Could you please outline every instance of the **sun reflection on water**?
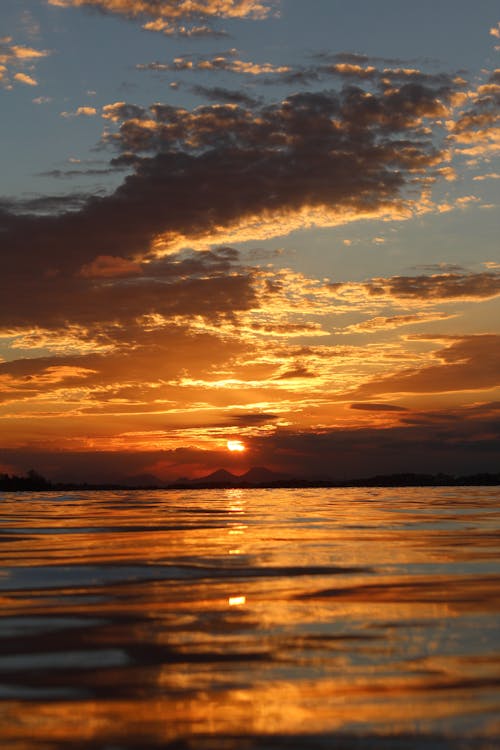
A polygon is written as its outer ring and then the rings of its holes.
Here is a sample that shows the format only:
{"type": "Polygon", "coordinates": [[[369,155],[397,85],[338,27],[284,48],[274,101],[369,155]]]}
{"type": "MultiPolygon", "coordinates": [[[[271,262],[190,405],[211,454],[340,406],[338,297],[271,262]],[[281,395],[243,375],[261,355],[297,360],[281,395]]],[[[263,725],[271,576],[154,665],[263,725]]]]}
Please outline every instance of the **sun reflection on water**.
{"type": "Polygon", "coordinates": [[[405,736],[414,750],[439,737],[452,749],[454,736],[479,748],[493,747],[500,731],[494,717],[499,705],[498,627],[499,623],[499,498],[495,489],[458,490],[453,496],[427,488],[423,491],[306,490],[121,493],[81,493],[63,504],[54,496],[5,496],[2,511],[0,646],[2,746],[22,750],[67,750],[76,736],[84,750],[113,747],[133,750],[185,742],[190,749],[260,750],[272,736],[272,748],[329,747],[338,734],[367,739],[367,747],[386,750],[389,737],[405,736]]]}

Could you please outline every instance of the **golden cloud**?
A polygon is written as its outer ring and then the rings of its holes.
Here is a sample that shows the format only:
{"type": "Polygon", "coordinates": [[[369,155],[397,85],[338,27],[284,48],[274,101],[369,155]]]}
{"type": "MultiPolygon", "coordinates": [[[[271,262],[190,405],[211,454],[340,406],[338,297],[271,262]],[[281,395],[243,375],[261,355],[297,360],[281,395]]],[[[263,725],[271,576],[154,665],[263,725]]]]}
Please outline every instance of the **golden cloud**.
{"type": "Polygon", "coordinates": [[[22,45],[13,44],[12,37],[4,37],[0,39],[0,82],[8,88],[12,88],[13,80],[30,86],[35,86],[39,84],[31,73],[33,67],[32,62],[46,57],[51,53],[47,50],[40,50],[22,45]],[[24,72],[25,66],[28,66],[29,73],[24,72]]]}
{"type": "Polygon", "coordinates": [[[108,0],[48,0],[49,5],[62,8],[94,8],[106,13],[144,21],[142,25],[144,29],[170,35],[189,36],[218,36],[225,34],[205,25],[200,25],[195,22],[200,19],[216,20],[221,19],[246,19],[261,20],[269,16],[278,5],[280,0],[108,0]],[[185,22],[191,24],[186,27],[185,22]]]}

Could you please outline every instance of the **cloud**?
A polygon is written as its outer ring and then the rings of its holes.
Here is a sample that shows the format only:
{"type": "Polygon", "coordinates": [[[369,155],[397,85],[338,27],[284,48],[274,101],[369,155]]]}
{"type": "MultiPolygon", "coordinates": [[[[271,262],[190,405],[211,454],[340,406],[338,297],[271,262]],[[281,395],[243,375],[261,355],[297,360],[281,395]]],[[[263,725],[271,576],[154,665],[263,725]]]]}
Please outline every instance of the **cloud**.
{"type": "Polygon", "coordinates": [[[84,265],[80,270],[79,275],[85,278],[120,278],[126,276],[134,276],[142,274],[142,270],[141,265],[132,261],[118,257],[105,255],[107,256],[99,256],[93,260],[90,264],[84,265]]]}
{"type": "Polygon", "coordinates": [[[485,173],[487,174],[473,176],[473,180],[476,181],[480,181],[490,179],[494,180],[499,179],[500,179],[500,173],[485,173]]]}
{"type": "MultiPolygon", "coordinates": [[[[8,199],[0,200],[0,227],[5,231],[17,224],[18,218],[23,215],[29,215],[32,219],[36,217],[60,216],[61,214],[73,215],[87,203],[88,199],[88,193],[67,193],[59,195],[53,195],[45,196],[41,195],[30,198],[20,199],[8,199]]],[[[21,220],[18,225],[25,222],[21,220]]]]}
{"type": "Polygon", "coordinates": [[[366,287],[370,295],[377,296],[381,294],[396,298],[428,300],[481,299],[490,299],[500,294],[500,275],[492,272],[462,274],[454,273],[436,274],[414,277],[398,276],[387,279],[379,278],[368,283],[366,287]]]}
{"type": "MultiPolygon", "coordinates": [[[[301,224],[311,213],[313,222],[323,224],[341,223],[359,215],[372,215],[393,210],[400,216],[405,212],[403,196],[405,182],[414,184],[416,173],[430,169],[442,158],[430,139],[422,138],[412,141],[413,131],[427,107],[429,118],[440,109],[428,91],[411,86],[403,107],[404,94],[400,91],[393,102],[390,97],[365,99],[363,92],[350,90],[343,94],[325,93],[293,95],[278,105],[271,105],[255,111],[232,105],[206,105],[191,111],[159,104],[146,109],[119,103],[109,105],[105,115],[121,125],[118,133],[108,133],[106,140],[128,154],[152,153],[157,155],[135,160],[137,175],[127,182],[127,192],[140,182],[157,183],[156,197],[160,184],[167,187],[161,173],[179,174],[182,170],[185,187],[191,174],[193,182],[191,200],[195,206],[200,199],[199,186],[214,180],[210,215],[217,213],[220,227],[249,222],[254,225],[262,220],[269,225],[273,219],[296,213],[301,224]],[[218,208],[222,173],[232,197],[218,208]],[[132,107],[135,116],[122,118],[122,109],[132,107]],[[236,195],[241,195],[241,201],[235,206],[236,195]],[[229,186],[238,183],[238,192],[229,186]]],[[[196,220],[189,223],[192,235],[210,228],[202,226],[202,212],[196,209],[196,220]]]]}
{"type": "Polygon", "coordinates": [[[78,170],[74,169],[64,170],[56,169],[38,173],[36,176],[59,178],[64,178],[62,179],[86,176],[98,176],[111,174],[126,168],[117,166],[111,166],[106,168],[96,168],[82,169],[78,170]]]}
{"type": "Polygon", "coordinates": [[[399,301],[434,304],[459,300],[468,301],[492,299],[500,294],[500,274],[494,270],[479,273],[457,272],[437,273],[428,275],[383,277],[374,278],[365,282],[354,282],[330,284],[332,291],[342,297],[348,298],[399,301]]]}
{"type": "Polygon", "coordinates": [[[189,27],[177,25],[163,19],[155,19],[157,20],[145,23],[142,28],[148,31],[159,32],[167,36],[175,36],[187,38],[220,38],[228,36],[227,32],[214,29],[206,25],[200,26],[193,26],[189,27]]]}
{"type": "Polygon", "coordinates": [[[261,20],[269,16],[278,5],[277,0],[110,0],[48,0],[49,5],[64,8],[81,8],[94,9],[104,13],[122,16],[129,19],[142,21],[144,29],[170,35],[174,34],[183,37],[212,36],[220,36],[225,34],[205,24],[196,23],[202,20],[211,21],[221,19],[246,19],[261,20]]]}
{"type": "Polygon", "coordinates": [[[458,154],[468,157],[489,157],[499,152],[500,148],[500,130],[498,126],[500,122],[500,68],[490,73],[486,80],[468,93],[466,101],[472,104],[460,112],[458,117],[447,124],[450,132],[449,140],[456,149],[458,154]]]}
{"type": "Polygon", "coordinates": [[[191,91],[195,94],[220,103],[233,103],[242,105],[246,107],[252,107],[257,105],[259,100],[254,97],[252,97],[239,90],[232,90],[221,87],[209,87],[199,85],[191,87],[191,91]]]}
{"type": "Polygon", "coordinates": [[[215,16],[229,18],[254,18],[261,19],[267,17],[275,4],[270,0],[263,2],[259,0],[48,0],[49,5],[60,7],[82,7],[95,8],[107,13],[112,13],[132,18],[144,16],[159,18],[179,19],[215,16]]]}
{"type": "Polygon", "coordinates": [[[40,50],[23,45],[17,45],[13,43],[12,37],[4,37],[0,39],[0,84],[9,89],[13,88],[14,82],[19,82],[29,86],[35,86],[39,84],[32,74],[34,62],[49,55],[51,51],[45,50],[40,50]],[[29,72],[25,72],[26,66],[29,72]]]}
{"type": "Polygon", "coordinates": [[[278,75],[290,72],[292,68],[282,65],[274,65],[270,63],[257,63],[250,61],[244,61],[236,58],[237,50],[232,50],[213,56],[200,56],[196,57],[189,55],[177,57],[170,63],[155,62],[136,65],[136,69],[144,71],[167,72],[220,72],[224,71],[240,75],[254,76],[273,75],[278,75]]]}
{"type": "Polygon", "coordinates": [[[266,424],[275,421],[280,417],[276,414],[262,412],[256,413],[252,412],[248,413],[244,412],[245,413],[234,413],[229,415],[230,424],[240,424],[246,426],[256,424],[266,424]]]}
{"type": "Polygon", "coordinates": [[[318,374],[308,369],[305,365],[298,363],[292,368],[286,370],[278,375],[277,378],[281,380],[292,379],[296,378],[301,379],[315,378],[318,374]]]}
{"type": "Polygon", "coordinates": [[[380,403],[368,402],[364,402],[362,403],[354,403],[350,404],[350,409],[369,411],[399,411],[404,412],[408,410],[404,407],[398,406],[397,405],[380,403]]]}
{"type": "MultiPolygon", "coordinates": [[[[314,82],[319,82],[336,79],[347,85],[362,84],[369,87],[372,92],[380,92],[394,93],[403,85],[410,83],[434,87],[446,93],[451,82],[465,84],[464,80],[445,73],[427,73],[417,68],[403,67],[403,61],[393,60],[387,62],[397,63],[399,67],[381,67],[377,64],[384,59],[372,57],[345,54],[345,59],[340,55],[332,55],[329,61],[318,64],[302,66],[292,65],[287,66],[287,70],[273,70],[274,75],[264,81],[267,85],[276,84],[297,84],[308,85],[314,82]]],[[[328,60],[328,56],[319,59],[328,60]]]]}
{"type": "MultiPolygon", "coordinates": [[[[376,394],[415,393],[446,393],[460,391],[476,391],[492,389],[500,385],[500,336],[492,334],[477,334],[463,337],[443,337],[438,339],[447,345],[434,354],[439,363],[418,368],[408,368],[383,377],[377,377],[361,386],[356,393],[365,396],[376,394]]],[[[431,336],[423,335],[419,337],[413,336],[413,340],[431,340],[431,336]]]]}
{"type": "Polygon", "coordinates": [[[31,86],[38,86],[38,81],[31,76],[24,73],[19,72],[14,74],[13,78],[14,80],[25,84],[31,86]]]}
{"type": "MultiPolygon", "coordinates": [[[[281,85],[306,86],[313,83],[329,81],[337,79],[346,85],[364,85],[372,94],[396,96],[402,86],[415,85],[433,88],[439,96],[443,95],[443,101],[448,100],[450,87],[457,90],[450,101],[456,101],[457,97],[467,98],[464,93],[458,93],[460,87],[466,84],[465,79],[445,73],[428,73],[416,68],[402,67],[381,67],[376,64],[380,59],[360,56],[352,61],[341,60],[339,56],[333,56],[333,62],[310,65],[260,63],[238,59],[238,51],[234,48],[214,55],[204,55],[188,54],[177,57],[170,62],[157,61],[137,64],[136,68],[143,71],[187,73],[216,73],[227,72],[242,76],[258,77],[260,83],[267,85],[277,84],[281,85]]],[[[444,106],[440,113],[449,115],[450,111],[444,106]]]]}
{"type": "MultiPolygon", "coordinates": [[[[273,153],[314,144],[306,129],[311,126],[321,139],[315,149],[334,150],[338,159],[338,151],[354,147],[353,138],[362,138],[360,145],[369,150],[377,146],[380,152],[380,162],[387,166],[393,158],[404,169],[422,170],[439,162],[439,152],[432,147],[431,131],[421,132],[420,121],[425,116],[431,121],[442,114],[443,105],[432,90],[418,85],[409,84],[392,94],[377,97],[357,88],[346,89],[339,93],[333,92],[302,93],[289,96],[281,103],[253,109],[229,105],[206,105],[190,111],[168,105],[156,104],[146,108],[119,102],[105,106],[102,113],[105,118],[121,124],[119,133],[109,135],[107,140],[126,151],[143,152],[173,149],[194,153],[227,143],[242,148],[261,146],[263,150],[273,153]],[[401,131],[405,133],[404,141],[399,139],[401,131]]],[[[360,149],[360,156],[374,156],[360,149]]]]}
{"type": "MultiPolygon", "coordinates": [[[[283,429],[268,437],[262,436],[250,442],[250,449],[257,459],[277,470],[294,475],[333,477],[339,479],[351,477],[362,477],[399,472],[445,472],[463,474],[485,471],[497,472],[497,459],[500,446],[499,404],[485,404],[481,406],[446,410],[421,414],[419,422],[411,423],[412,414],[407,423],[390,429],[377,427],[325,429],[320,432],[283,429]]],[[[400,418],[405,419],[403,411],[400,418]]]]}
{"type": "MultiPolygon", "coordinates": [[[[361,89],[294,95],[277,104],[250,109],[232,105],[206,105],[190,110],[159,104],[145,108],[119,101],[105,106],[102,112],[117,129],[106,141],[120,151],[111,166],[134,169],[112,195],[88,197],[76,195],[37,198],[26,201],[4,201],[0,208],[0,222],[6,249],[0,260],[2,276],[11,289],[22,288],[30,301],[24,313],[13,303],[14,317],[26,317],[44,297],[61,302],[67,289],[66,302],[70,310],[70,289],[78,301],[83,292],[76,287],[79,271],[99,257],[121,258],[136,262],[174,251],[183,245],[286,234],[293,227],[339,224],[368,216],[401,216],[410,210],[416,189],[416,174],[429,174],[444,157],[431,138],[420,133],[420,118],[426,113],[431,119],[441,106],[431,89],[412,85],[393,96],[367,97],[361,89]]],[[[98,310],[104,305],[106,289],[91,292],[98,310]]],[[[474,279],[454,280],[464,293],[474,279]]],[[[112,297],[126,292],[118,284],[109,291],[112,297]]],[[[152,293],[152,299],[160,299],[161,281],[152,293]]],[[[489,290],[493,281],[487,273],[482,281],[489,290]]],[[[369,293],[377,295],[378,279],[369,293]]],[[[136,293],[147,286],[141,282],[136,293]]]]}
{"type": "Polygon", "coordinates": [[[146,315],[156,315],[167,320],[179,316],[195,316],[215,320],[221,317],[230,317],[257,304],[252,273],[240,268],[229,251],[222,249],[215,252],[200,253],[195,256],[172,256],[162,261],[143,263],[104,252],[86,260],[84,252],[80,258],[77,253],[68,258],[64,268],[52,269],[48,265],[29,275],[13,267],[10,272],[14,284],[5,290],[0,301],[0,319],[5,328],[28,327],[35,324],[48,329],[59,329],[70,324],[109,329],[108,336],[120,326],[129,325],[146,315]],[[20,294],[24,300],[23,306],[15,304],[20,294]]]}
{"type": "Polygon", "coordinates": [[[437,320],[444,320],[455,317],[454,315],[449,315],[442,313],[424,312],[426,313],[416,313],[404,315],[388,316],[389,317],[380,316],[354,324],[348,326],[338,332],[346,334],[355,333],[370,333],[382,330],[396,329],[405,326],[425,323],[437,320]]]}
{"type": "Polygon", "coordinates": [[[84,116],[89,117],[97,115],[97,110],[95,107],[85,106],[80,106],[73,112],[68,112],[64,111],[60,113],[62,117],[67,118],[77,117],[84,116]]]}

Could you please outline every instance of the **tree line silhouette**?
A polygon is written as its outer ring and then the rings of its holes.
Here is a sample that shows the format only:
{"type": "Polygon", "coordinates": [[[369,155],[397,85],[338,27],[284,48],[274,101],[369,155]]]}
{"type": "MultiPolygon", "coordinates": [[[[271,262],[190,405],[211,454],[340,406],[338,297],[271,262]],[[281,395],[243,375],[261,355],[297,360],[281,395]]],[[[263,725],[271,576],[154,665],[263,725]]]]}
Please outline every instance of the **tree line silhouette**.
{"type": "Polygon", "coordinates": [[[467,486],[489,486],[500,485],[500,473],[478,473],[473,475],[457,476],[440,473],[436,474],[403,473],[375,476],[358,479],[336,480],[293,478],[260,482],[239,482],[236,476],[234,482],[203,481],[167,484],[129,485],[125,483],[94,484],[88,483],[54,483],[44,477],[35,470],[31,468],[25,476],[10,475],[5,473],[0,473],[0,491],[21,491],[100,490],[165,489],[219,489],[239,487],[246,488],[276,488],[378,487],[467,486]]]}
{"type": "Polygon", "coordinates": [[[7,491],[34,491],[49,490],[53,488],[53,484],[33,469],[30,469],[25,476],[10,475],[5,473],[0,474],[0,490],[7,491]]]}

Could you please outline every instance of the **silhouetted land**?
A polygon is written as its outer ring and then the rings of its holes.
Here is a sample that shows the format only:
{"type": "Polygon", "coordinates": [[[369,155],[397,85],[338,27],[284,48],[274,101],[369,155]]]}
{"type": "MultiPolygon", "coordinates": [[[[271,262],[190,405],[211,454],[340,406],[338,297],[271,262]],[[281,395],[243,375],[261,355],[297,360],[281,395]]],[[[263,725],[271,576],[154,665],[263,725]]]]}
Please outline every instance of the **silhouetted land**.
{"type": "Polygon", "coordinates": [[[108,483],[55,483],[45,478],[32,469],[24,476],[0,474],[0,491],[18,492],[100,490],[152,490],[156,489],[171,490],[219,489],[310,488],[377,487],[469,486],[493,486],[500,485],[500,473],[481,473],[460,476],[445,474],[400,473],[387,475],[378,475],[366,478],[338,480],[293,478],[284,478],[264,469],[252,469],[244,475],[238,476],[222,470],[196,480],[183,479],[172,483],[155,482],[146,484],[108,483]]]}

